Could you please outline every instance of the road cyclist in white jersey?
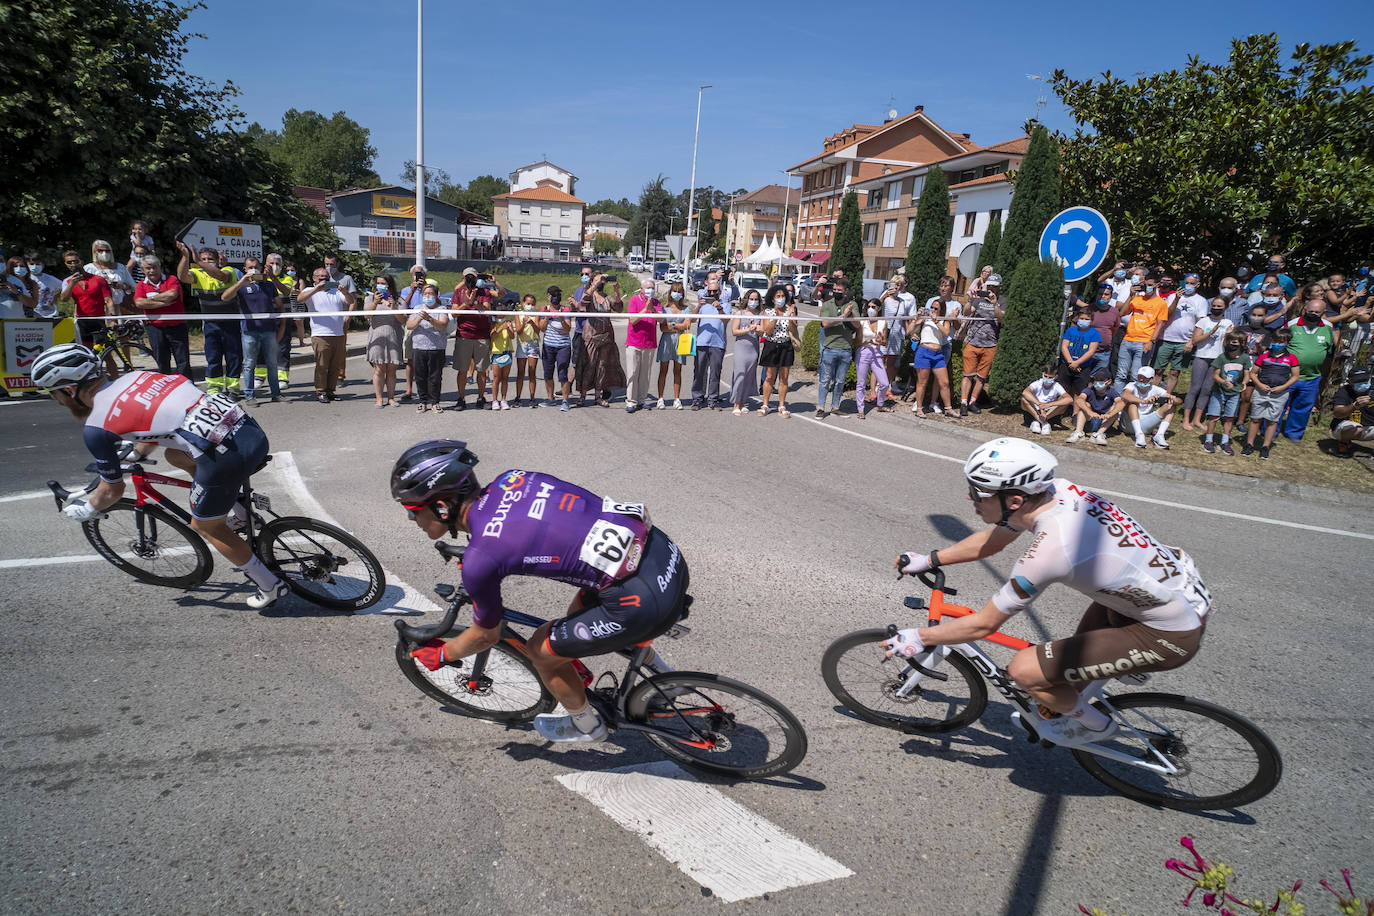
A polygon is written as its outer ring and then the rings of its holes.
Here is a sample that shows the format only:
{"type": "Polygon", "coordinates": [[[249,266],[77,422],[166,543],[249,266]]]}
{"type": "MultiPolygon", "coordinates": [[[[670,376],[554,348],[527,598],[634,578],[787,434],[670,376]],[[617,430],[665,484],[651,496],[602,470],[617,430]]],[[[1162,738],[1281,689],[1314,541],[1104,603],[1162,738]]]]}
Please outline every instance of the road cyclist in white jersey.
{"type": "Polygon", "coordinates": [[[1091,598],[1075,635],[1020,650],[1007,667],[1011,678],[1037,701],[1058,715],[1034,724],[1041,737],[1058,745],[1079,746],[1108,739],[1117,729],[1113,719],[1080,699],[1080,692],[1096,680],[1174,669],[1188,662],[1199,650],[1212,600],[1189,556],[1179,549],[1161,545],[1125,511],[1103,498],[1056,475],[1057,459],[1043,447],[1021,438],[997,438],[976,448],[963,467],[976,514],[991,526],[930,554],[904,553],[894,563],[900,574],[916,575],[938,567],[984,559],[1004,550],[1025,531],[1034,535],[1028,548],[1015,565],[1008,581],[979,612],[934,626],[904,629],[883,643],[890,656],[913,657],[930,646],[960,644],[987,637],[996,632],[1054,583],[1062,583],[1091,598]]]}
{"type": "Polygon", "coordinates": [[[111,382],[92,350],[76,343],[49,347],[35,359],[30,371],[34,382],[85,424],[83,440],[95,459],[101,483],[87,496],[74,496],[64,505],[64,514],[79,522],[104,517],[104,511],[120,500],[125,489],[119,451],[124,440],[136,442],[135,454],[143,458],[162,445],[169,463],[193,476],[190,503],[192,527],[256,586],[257,592],[246,600],[249,608],[265,609],[289,591],[287,584],[267,568],[245,539],[232,529],[227,518],[235,508],[244,483],[268,458],[268,439],[259,425],[228,395],[202,392],[187,377],[146,371],[129,374],[111,382]]]}

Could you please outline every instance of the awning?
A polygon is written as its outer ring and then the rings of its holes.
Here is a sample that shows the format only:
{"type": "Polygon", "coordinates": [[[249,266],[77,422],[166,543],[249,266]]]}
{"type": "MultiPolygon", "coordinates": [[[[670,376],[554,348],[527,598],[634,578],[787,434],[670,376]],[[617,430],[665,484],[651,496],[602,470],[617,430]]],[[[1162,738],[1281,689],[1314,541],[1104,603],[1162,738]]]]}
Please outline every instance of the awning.
{"type": "Polygon", "coordinates": [[[831,255],[829,250],[812,252],[806,260],[812,264],[819,265],[825,263],[831,255]]]}

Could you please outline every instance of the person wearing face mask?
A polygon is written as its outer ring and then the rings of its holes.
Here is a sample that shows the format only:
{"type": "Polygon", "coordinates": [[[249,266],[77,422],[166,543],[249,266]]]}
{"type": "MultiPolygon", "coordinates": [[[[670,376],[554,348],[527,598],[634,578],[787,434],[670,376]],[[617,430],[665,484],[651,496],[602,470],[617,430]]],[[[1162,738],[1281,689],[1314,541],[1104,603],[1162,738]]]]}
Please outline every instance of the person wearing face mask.
{"type": "Polygon", "coordinates": [[[877,390],[876,410],[885,413],[893,411],[887,403],[889,386],[883,358],[886,340],[887,326],[880,300],[872,299],[866,306],[864,319],[860,324],[856,382],[858,417],[864,420],[866,401],[862,395],[866,388],[871,373],[877,390]]]}
{"type": "Polygon", "coordinates": [[[1066,328],[1061,339],[1059,351],[1060,361],[1058,369],[1058,379],[1071,397],[1076,397],[1087,384],[1091,376],[1090,364],[1095,355],[1104,345],[1098,330],[1092,327],[1091,312],[1080,308],[1074,319],[1066,328]]]}
{"type": "Polygon", "coordinates": [[[713,280],[708,280],[708,286],[698,292],[698,299],[691,312],[701,317],[695,322],[696,350],[691,391],[693,401],[691,410],[712,409],[721,409],[719,390],[725,343],[725,327],[724,312],[720,304],[718,284],[713,280]]]}
{"type": "Polygon", "coordinates": [[[1142,279],[1141,293],[1133,297],[1121,310],[1125,323],[1125,329],[1118,355],[1118,364],[1116,376],[1116,387],[1124,392],[1127,381],[1135,377],[1137,369],[1144,365],[1149,366],[1151,355],[1162,333],[1169,314],[1169,305],[1157,292],[1156,281],[1152,278],[1142,279]]]}
{"type": "MultiPolygon", "coordinates": [[[[458,390],[457,411],[466,409],[466,390],[469,377],[475,377],[477,392],[476,408],[480,410],[486,407],[487,374],[490,366],[490,344],[491,320],[489,316],[476,313],[492,310],[493,296],[475,268],[469,267],[464,269],[461,280],[452,292],[451,307],[455,313],[452,317],[456,332],[453,351],[453,360],[458,390]]],[[[497,283],[494,288],[501,292],[497,283]]]]}
{"type": "Polygon", "coordinates": [[[748,399],[758,395],[757,372],[760,348],[762,296],[758,290],[751,289],[746,292],[742,301],[737,303],[730,325],[730,335],[733,342],[733,373],[731,391],[731,402],[733,406],[733,415],[738,416],[749,413],[748,399]]]}
{"type": "Polygon", "coordinates": [[[280,385],[276,372],[276,359],[280,336],[285,333],[286,319],[256,316],[281,311],[281,300],[276,286],[268,281],[257,258],[250,256],[245,259],[243,275],[221,293],[221,302],[234,303],[245,318],[241,323],[241,349],[244,355],[241,381],[245,399],[249,405],[255,404],[257,374],[256,369],[260,361],[266,365],[266,373],[272,403],[280,401],[280,385]]]}
{"type": "Polygon", "coordinates": [[[141,244],[134,247],[133,251],[125,266],[131,276],[134,280],[136,284],[144,279],[141,263],[144,256],[149,253],[148,249],[141,244]]]}
{"type": "MultiPolygon", "coordinates": [[[[656,355],[658,319],[654,317],[643,317],[627,321],[625,340],[626,413],[632,413],[640,409],[651,409],[653,405],[649,391],[649,368],[656,355]]],[[[662,312],[662,305],[655,296],[655,289],[652,279],[642,282],[639,294],[631,297],[627,305],[627,312],[631,314],[656,315],[662,312]]]]}
{"type": "Polygon", "coordinates": [[[1211,362],[1210,373],[1214,384],[1206,407],[1207,423],[1203,449],[1209,453],[1214,453],[1216,447],[1212,441],[1218,419],[1224,421],[1219,449],[1228,456],[1234,455],[1230,440],[1239,410],[1239,403],[1247,379],[1253,366],[1253,360],[1244,350],[1245,337],[1242,332],[1231,330],[1226,335],[1222,352],[1211,362]]]}
{"type": "Polygon", "coordinates": [[[1282,433],[1293,442],[1301,441],[1317,402],[1323,379],[1322,373],[1324,364],[1335,352],[1335,331],[1324,317],[1324,302],[1318,294],[1305,297],[1301,316],[1287,323],[1291,336],[1289,348],[1299,361],[1299,379],[1291,388],[1282,433]]]}
{"type": "Polygon", "coordinates": [[[1173,393],[1182,370],[1193,361],[1193,333],[1199,319],[1209,312],[1209,300],[1198,292],[1199,275],[1191,272],[1185,276],[1183,288],[1172,295],[1161,285],[1160,293],[1165,295],[1169,304],[1169,316],[1161,333],[1153,364],[1159,373],[1167,373],[1166,389],[1173,393]]]}
{"type": "MultiPolygon", "coordinates": [[[[75,320],[76,342],[89,347],[94,343],[95,335],[100,326],[99,318],[104,318],[107,326],[113,326],[112,317],[115,313],[111,289],[100,273],[91,272],[82,266],[76,251],[67,251],[64,255],[64,263],[68,272],[63,289],[58,298],[60,302],[74,301],[73,316],[75,320]]],[[[105,366],[107,373],[112,377],[116,376],[114,353],[106,353],[105,366]]],[[[7,265],[7,279],[14,286],[11,269],[7,265]]]]}
{"type": "Polygon", "coordinates": [[[36,317],[44,319],[60,319],[55,303],[63,288],[61,280],[46,271],[46,260],[36,251],[31,250],[27,252],[24,260],[28,270],[27,274],[37,286],[36,299],[33,310],[36,317]]]}
{"type": "Polygon", "coordinates": [[[1284,257],[1280,255],[1273,255],[1267,260],[1264,273],[1257,273],[1249,282],[1246,288],[1246,292],[1254,292],[1259,289],[1266,276],[1272,275],[1279,282],[1286,297],[1291,297],[1297,294],[1298,289],[1294,280],[1284,272],[1286,265],[1284,257]]]}
{"type": "Polygon", "coordinates": [[[1090,314],[1090,325],[1098,332],[1102,343],[1089,361],[1087,367],[1091,374],[1103,368],[1110,373],[1113,369],[1112,360],[1120,341],[1122,323],[1112,287],[1108,282],[1099,285],[1090,314]]]}
{"type": "MultiPolygon", "coordinates": [[[[626,387],[626,380],[613,323],[609,318],[597,316],[584,319],[582,339],[584,359],[578,364],[577,385],[581,400],[585,403],[586,394],[590,390],[600,406],[610,408],[613,389],[626,387]]],[[[618,280],[610,282],[606,275],[598,274],[594,279],[591,289],[582,299],[582,310],[597,313],[622,313],[625,309],[618,280]]]]}
{"type": "Polygon", "coordinates": [[[191,372],[189,352],[189,328],[186,319],[161,317],[185,313],[181,282],[174,276],[165,274],[161,260],[153,255],[145,255],[142,266],[145,279],[135,286],[134,304],[149,317],[146,328],[150,349],[156,361],[159,373],[170,374],[174,362],[176,373],[190,380],[191,372]]]}
{"type": "MultiPolygon", "coordinates": [[[[524,378],[528,375],[530,408],[539,407],[536,385],[537,368],[540,352],[540,336],[543,325],[540,318],[534,315],[519,315],[515,319],[516,334],[515,371],[516,385],[514,406],[519,407],[521,403],[524,378]]],[[[532,313],[540,311],[536,296],[530,292],[521,297],[521,309],[525,312],[532,313]]]]}
{"type": "MultiPolygon", "coordinates": [[[[946,326],[946,336],[942,345],[942,350],[946,366],[951,361],[953,342],[956,337],[961,337],[965,322],[955,321],[961,314],[962,306],[954,296],[955,280],[947,275],[940,278],[938,286],[938,294],[928,299],[925,306],[937,321],[943,321],[946,326]]],[[[940,413],[938,404],[932,404],[936,414],[940,413]]]]}
{"type": "Polygon", "coordinates": [[[1298,382],[1300,369],[1298,357],[1287,350],[1293,333],[1285,327],[1273,332],[1266,351],[1255,358],[1250,374],[1250,380],[1253,390],[1246,442],[1242,450],[1242,456],[1250,456],[1255,450],[1255,441],[1261,424],[1266,424],[1263,442],[1259,450],[1261,459],[1267,459],[1278,430],[1283,413],[1289,399],[1291,387],[1298,382]]]}
{"type": "MultiPolygon", "coordinates": [[[[581,365],[585,355],[582,340],[585,319],[580,317],[574,320],[573,330],[571,338],[571,365],[575,375],[581,365]]],[[[579,284],[571,295],[571,311],[582,311],[582,301],[590,288],[594,277],[594,273],[591,267],[583,266],[581,270],[579,284]]],[[[580,403],[576,406],[584,406],[580,403]]]]}
{"type": "Polygon", "coordinates": [[[387,273],[374,276],[373,287],[364,300],[364,311],[368,313],[369,332],[365,358],[373,369],[372,382],[377,409],[384,408],[389,403],[393,406],[401,406],[396,397],[396,377],[397,367],[403,359],[405,324],[407,319],[395,314],[374,314],[378,311],[391,311],[402,307],[393,275],[387,273]]]}
{"type": "Polygon", "coordinates": [[[1234,327],[1241,328],[1246,326],[1251,308],[1251,304],[1240,288],[1240,282],[1234,277],[1225,277],[1218,284],[1218,297],[1224,300],[1227,306],[1223,316],[1231,321],[1234,327]]]}
{"type": "Polygon", "coordinates": [[[965,417],[969,412],[981,413],[977,402],[988,380],[999,337],[1000,325],[1006,314],[1000,300],[1002,281],[1000,275],[993,273],[988,276],[982,293],[976,296],[971,293],[961,311],[966,319],[962,352],[963,376],[961,380],[959,417],[965,417]]]}
{"type": "Polygon", "coordinates": [[[1346,383],[1337,390],[1333,398],[1331,430],[1338,443],[1333,453],[1340,458],[1353,458],[1353,442],[1374,442],[1374,410],[1370,404],[1371,371],[1362,367],[1351,372],[1346,383]]]}
{"type": "MultiPolygon", "coordinates": [[[[222,391],[236,397],[241,390],[240,376],[242,364],[240,321],[206,319],[202,321],[204,356],[206,363],[206,388],[210,391],[222,391]]],[[[191,287],[203,314],[222,312],[220,295],[238,279],[228,271],[221,268],[217,253],[212,249],[202,249],[194,253],[185,243],[177,241],[177,248],[181,255],[177,270],[177,279],[191,287]]]]}
{"type": "Polygon", "coordinates": [[[1091,434],[1094,443],[1104,446],[1107,442],[1106,434],[1125,408],[1125,403],[1120,394],[1111,384],[1107,368],[1099,368],[1093,371],[1091,383],[1074,399],[1074,411],[1075,429],[1067,441],[1071,443],[1081,441],[1086,433],[1091,434]]]}
{"type": "MultiPolygon", "coordinates": [[[[569,369],[571,358],[571,341],[574,319],[549,316],[541,320],[542,337],[541,354],[543,364],[546,396],[545,406],[554,406],[554,385],[555,373],[561,388],[561,411],[565,412],[570,409],[569,399],[571,388],[569,369]]],[[[548,311],[563,313],[569,312],[570,308],[562,303],[562,289],[554,284],[546,289],[548,311]]]]}
{"type": "Polygon", "coordinates": [[[901,358],[906,351],[905,325],[915,313],[916,305],[915,297],[907,291],[905,274],[899,274],[892,277],[892,285],[882,293],[883,313],[887,323],[886,341],[884,352],[884,367],[888,378],[891,382],[893,392],[900,393],[910,384],[910,365],[901,358]]]}
{"type": "Polygon", "coordinates": [[[907,338],[914,342],[912,367],[916,370],[916,383],[911,393],[913,400],[912,413],[923,419],[927,416],[924,400],[928,382],[933,389],[931,396],[931,411],[938,416],[943,414],[951,418],[955,417],[950,400],[947,362],[944,356],[944,346],[949,336],[949,322],[941,320],[927,308],[921,308],[914,319],[907,324],[907,338]],[[943,401],[948,411],[943,413],[939,403],[943,401]]]}
{"type": "Polygon", "coordinates": [[[796,316],[796,306],[779,287],[773,286],[766,295],[768,302],[765,310],[762,331],[764,338],[759,362],[765,369],[765,381],[762,387],[762,405],[758,414],[761,418],[769,413],[769,403],[775,387],[778,395],[778,414],[785,419],[791,415],[785,404],[789,388],[790,369],[795,360],[795,351],[799,345],[800,335],[797,322],[783,319],[796,316]]]}
{"type": "Polygon", "coordinates": [[[410,313],[406,320],[406,326],[412,335],[417,394],[419,401],[416,412],[439,411],[447,340],[451,318],[440,302],[438,283],[432,280],[425,280],[419,298],[412,301],[410,313]]]}
{"type": "MultiPolygon", "coordinates": [[[[831,295],[821,300],[818,313],[823,320],[821,327],[821,346],[818,370],[817,405],[816,418],[827,417],[826,405],[829,398],[831,412],[839,412],[849,369],[852,364],[855,333],[858,325],[856,307],[851,298],[847,281],[835,279],[830,286],[831,295]]],[[[861,399],[863,394],[860,389],[855,396],[861,399]]]]}
{"type": "Polygon", "coordinates": [[[87,273],[98,274],[104,278],[110,287],[114,306],[119,314],[137,314],[137,310],[133,308],[131,298],[136,282],[126,265],[115,262],[114,249],[108,241],[96,240],[92,245],[92,261],[85,266],[87,273]]]}
{"type": "Polygon", "coordinates": [[[1099,288],[1106,285],[1111,291],[1111,298],[1118,307],[1128,302],[1133,295],[1131,273],[1135,266],[1123,261],[1117,261],[1111,270],[1104,272],[1098,279],[1099,288]]]}
{"type": "MultiPolygon", "coordinates": [[[[297,288],[294,277],[287,275],[288,267],[280,253],[269,253],[264,260],[264,282],[274,287],[276,296],[280,298],[280,308],[282,312],[295,313],[301,311],[296,302],[297,288]]],[[[285,328],[277,343],[276,372],[279,388],[289,384],[289,372],[292,349],[292,323],[303,335],[303,321],[298,318],[285,320],[285,328]]],[[[265,370],[260,366],[257,371],[258,378],[265,378],[265,370]]]]}
{"type": "Polygon", "coordinates": [[[1054,419],[1068,410],[1073,402],[1073,397],[1060,383],[1057,378],[1058,367],[1054,364],[1049,364],[1044,367],[1041,378],[1026,386],[1021,395],[1021,408],[1028,415],[1030,431],[1046,436],[1051,433],[1054,419]]]}
{"type": "Polygon", "coordinates": [[[326,268],[320,267],[312,272],[312,285],[302,290],[298,296],[298,301],[310,309],[312,316],[312,344],[315,359],[314,382],[317,401],[326,404],[334,400],[339,377],[346,359],[346,336],[347,314],[327,314],[352,312],[357,303],[355,296],[341,287],[337,281],[331,279],[326,268]]]}
{"type": "MultiPolygon", "coordinates": [[[[1224,317],[1226,301],[1219,297],[1210,301],[1207,315],[1200,317],[1195,325],[1190,343],[1193,349],[1193,359],[1189,388],[1184,400],[1183,429],[1188,430],[1202,430],[1204,413],[1213,392],[1214,376],[1213,362],[1221,356],[1229,333],[1233,330],[1232,324],[1224,317]]],[[[1239,334],[1241,339],[1243,348],[1244,334],[1239,334]]],[[[1235,393],[1239,395],[1239,387],[1235,393]]]]}
{"type": "Polygon", "coordinates": [[[13,320],[22,320],[33,315],[38,299],[38,284],[32,277],[23,257],[15,256],[7,259],[5,263],[4,280],[0,284],[0,319],[13,320]]]}
{"type": "Polygon", "coordinates": [[[1260,288],[1248,297],[1248,302],[1252,305],[1262,305],[1265,309],[1265,326],[1271,331],[1283,326],[1288,322],[1288,304],[1284,299],[1282,285],[1275,279],[1271,278],[1264,281],[1260,288]]]}
{"type": "Polygon", "coordinates": [[[1136,448],[1146,448],[1146,437],[1153,433],[1151,439],[1158,449],[1170,449],[1165,437],[1173,413],[1180,400],[1155,383],[1156,373],[1152,367],[1143,366],[1136,373],[1134,383],[1121,391],[1125,406],[1119,422],[1123,432],[1129,432],[1134,436],[1136,448]]]}
{"type": "Polygon", "coordinates": [[[682,368],[687,359],[687,354],[680,352],[681,334],[691,331],[691,321],[683,316],[687,314],[685,298],[685,285],[681,282],[674,282],[669,285],[664,302],[665,309],[660,322],[656,359],[658,363],[658,409],[666,409],[665,388],[670,365],[673,378],[674,408],[680,410],[685,409],[680,397],[682,382],[682,368]]]}
{"type": "MultiPolygon", "coordinates": [[[[416,264],[411,267],[410,272],[412,279],[411,283],[398,293],[398,308],[409,310],[420,304],[428,273],[421,265],[416,264]]],[[[402,403],[409,402],[414,395],[417,370],[414,358],[413,336],[415,331],[404,325],[402,345],[402,356],[407,368],[406,381],[406,391],[397,400],[402,403]]]]}

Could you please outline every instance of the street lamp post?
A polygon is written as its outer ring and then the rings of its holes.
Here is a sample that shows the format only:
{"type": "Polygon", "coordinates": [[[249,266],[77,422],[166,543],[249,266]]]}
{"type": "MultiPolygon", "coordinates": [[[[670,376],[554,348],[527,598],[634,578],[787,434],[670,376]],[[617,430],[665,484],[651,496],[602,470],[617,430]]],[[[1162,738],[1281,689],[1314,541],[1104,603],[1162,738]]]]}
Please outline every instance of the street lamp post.
{"type": "Polygon", "coordinates": [[[780,273],[781,267],[781,261],[784,254],[782,249],[786,248],[786,228],[788,209],[790,202],[791,179],[792,177],[790,171],[779,170],[787,176],[787,187],[785,197],[784,209],[782,215],[782,239],[775,273],[780,273]]]}
{"type": "MultiPolygon", "coordinates": [[[[695,182],[696,165],[699,139],[699,133],[702,97],[704,90],[712,88],[710,84],[699,86],[691,175],[691,180],[689,194],[687,202],[687,242],[684,248],[684,253],[691,251],[694,247],[696,239],[693,233],[693,223],[692,219],[694,206],[695,182]]],[[[685,264],[690,259],[684,258],[685,264]]]]}
{"type": "Polygon", "coordinates": [[[424,137],[423,56],[423,0],[417,0],[417,61],[416,165],[416,263],[423,268],[425,264],[425,212],[424,137]]]}

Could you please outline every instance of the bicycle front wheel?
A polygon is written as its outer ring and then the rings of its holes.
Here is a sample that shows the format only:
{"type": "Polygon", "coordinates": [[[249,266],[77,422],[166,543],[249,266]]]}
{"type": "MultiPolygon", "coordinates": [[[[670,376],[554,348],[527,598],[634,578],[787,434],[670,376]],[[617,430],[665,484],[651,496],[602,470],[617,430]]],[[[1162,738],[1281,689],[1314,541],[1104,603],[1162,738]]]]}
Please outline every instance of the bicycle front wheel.
{"type": "Polygon", "coordinates": [[[350,534],[332,525],[306,517],[280,517],[263,526],[258,538],[257,552],[267,567],[284,579],[295,594],[318,605],[335,610],[356,611],[372,606],[380,599],[385,588],[385,577],[379,562],[366,546],[350,534]]]}
{"type": "Polygon", "coordinates": [[[988,696],[985,684],[972,664],[961,655],[953,651],[932,669],[948,676],[946,681],[924,675],[919,684],[904,694],[898,694],[908,679],[919,672],[906,660],[887,657],[879,643],[887,638],[885,630],[872,629],[853,632],[839,638],[826,650],[822,660],[822,674],[827,686],[840,703],[863,720],[908,733],[938,734],[963,727],[978,719],[986,707],[988,696]]]}
{"type": "Polygon", "coordinates": [[[82,523],[84,535],[100,554],[115,566],[138,579],[157,585],[185,589],[194,588],[207,580],[214,566],[211,554],[203,539],[184,522],[162,507],[154,504],[139,506],[134,500],[125,498],[107,509],[105,518],[88,520],[82,523]]]}
{"type": "MultiPolygon", "coordinates": [[[[482,674],[477,679],[472,676],[473,657],[430,671],[409,655],[410,648],[401,640],[396,647],[396,660],[406,678],[421,691],[442,703],[473,717],[506,722],[525,722],[554,708],[554,698],[547,692],[531,663],[520,650],[500,641],[489,651],[482,674]]],[[[465,630],[466,626],[457,626],[444,638],[452,639],[465,630]]]]}
{"type": "Polygon", "coordinates": [[[633,689],[625,704],[629,721],[652,726],[664,733],[645,732],[646,738],[671,757],[705,771],[737,777],[751,778],[785,774],[801,762],[807,752],[807,738],[802,724],[788,709],[766,694],[740,682],[711,674],[687,672],[673,672],[650,677],[633,689]]]}
{"type": "MultiPolygon", "coordinates": [[[[1155,764],[1161,755],[1178,770],[1172,775],[1157,773],[1143,766],[1100,756],[1078,749],[1072,751],[1075,758],[1093,777],[1127,798],[1183,811],[1227,809],[1247,804],[1265,796],[1278,784],[1282,769],[1281,757],[1275,745],[1255,724],[1219,706],[1190,697],[1159,693],[1132,693],[1111,697],[1108,702],[1117,711],[1116,720],[1123,726],[1103,747],[1137,757],[1141,764],[1155,764]]],[[[1111,713],[1099,700],[1098,709],[1111,713]]]]}

